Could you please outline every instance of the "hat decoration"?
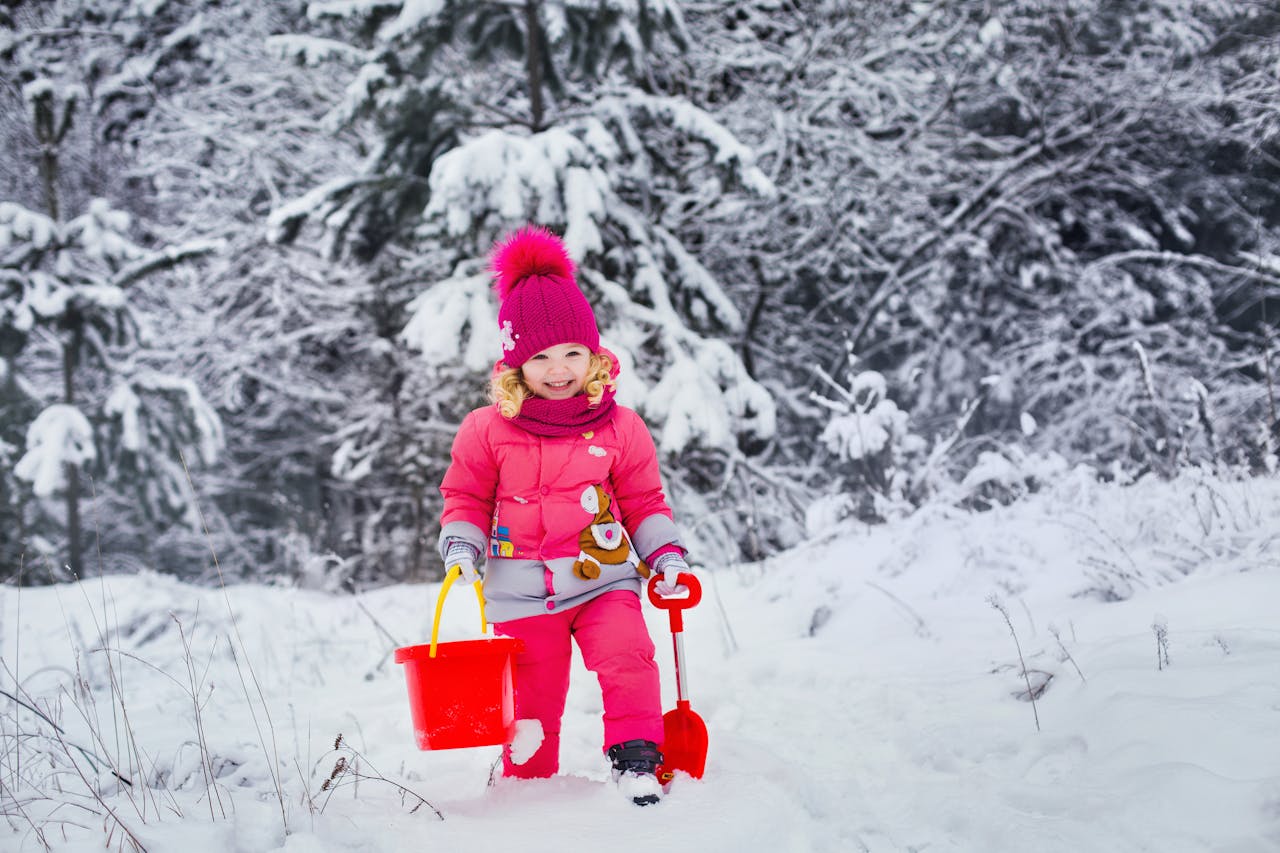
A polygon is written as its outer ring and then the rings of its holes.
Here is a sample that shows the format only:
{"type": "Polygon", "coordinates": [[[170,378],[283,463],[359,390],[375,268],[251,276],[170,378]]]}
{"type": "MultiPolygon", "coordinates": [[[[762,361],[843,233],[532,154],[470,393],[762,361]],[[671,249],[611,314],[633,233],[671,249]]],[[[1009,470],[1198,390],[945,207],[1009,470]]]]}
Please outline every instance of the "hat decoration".
{"type": "Polygon", "coordinates": [[[580,344],[595,352],[599,349],[599,333],[593,311],[575,281],[575,266],[562,241],[546,228],[527,225],[495,246],[491,260],[491,269],[495,277],[494,289],[500,301],[498,318],[503,350],[503,363],[516,368],[543,349],[560,344],[580,344]]]}

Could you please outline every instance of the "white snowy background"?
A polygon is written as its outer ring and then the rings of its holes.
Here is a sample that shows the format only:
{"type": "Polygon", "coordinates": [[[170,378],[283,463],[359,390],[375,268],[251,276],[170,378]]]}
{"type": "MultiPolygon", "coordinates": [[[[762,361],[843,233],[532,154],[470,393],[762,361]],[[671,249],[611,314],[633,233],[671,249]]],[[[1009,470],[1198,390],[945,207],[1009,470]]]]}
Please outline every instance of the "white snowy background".
{"type": "MultiPolygon", "coordinates": [[[[660,806],[635,808],[614,790],[602,755],[599,688],[577,658],[564,726],[561,775],[553,780],[488,785],[497,747],[423,753],[413,745],[403,675],[390,658],[395,645],[426,642],[438,585],[395,586],[352,596],[267,586],[197,587],[152,574],[87,579],[80,584],[0,591],[4,750],[0,781],[11,801],[0,850],[129,850],[122,826],[151,851],[700,851],[1129,851],[1259,853],[1280,848],[1280,484],[1271,478],[1232,483],[1191,471],[1174,481],[1105,486],[1083,472],[1014,505],[974,514],[939,506],[877,528],[849,526],[761,564],[700,566],[706,597],[685,619],[692,707],[707,721],[711,748],[703,780],[679,777],[660,806]],[[134,783],[125,788],[94,762],[110,762],[134,783]],[[340,757],[354,769],[321,791],[340,757]],[[1034,706],[1019,695],[1048,681],[1034,706]]],[[[445,602],[442,641],[479,636],[475,600],[460,589],[445,602]]],[[[666,615],[645,605],[663,673],[664,706],[674,706],[672,652],[666,615]]]]}
{"type": "MultiPolygon", "coordinates": [[[[227,3],[210,0],[64,0],[0,5],[0,404],[0,619],[0,851],[355,851],[1280,851],[1280,495],[1272,383],[1280,250],[1272,211],[1280,65],[1274,4],[1214,0],[841,3],[539,3],[549,59],[568,88],[536,110],[524,61],[488,52],[503,18],[518,29],[523,5],[400,0],[227,3]],[[422,753],[414,745],[396,646],[426,642],[439,586],[395,582],[435,574],[433,494],[459,413],[472,406],[498,348],[484,260],[492,236],[527,220],[561,229],[625,374],[621,401],[640,410],[664,453],[664,473],[708,594],[686,620],[692,699],[712,738],[705,779],[679,778],[662,805],[635,809],[608,781],[595,679],[576,664],[558,779],[489,785],[497,748],[422,753]],[[602,44],[622,62],[603,76],[577,62],[602,44]],[[460,25],[445,50],[433,25],[447,6],[460,25]],[[217,585],[209,555],[256,585],[217,585]],[[741,538],[764,563],[715,558],[741,538]]],[[[475,601],[456,592],[445,609],[444,640],[477,636],[475,601]]],[[[669,708],[675,701],[666,616],[649,609],[669,708]]]]}

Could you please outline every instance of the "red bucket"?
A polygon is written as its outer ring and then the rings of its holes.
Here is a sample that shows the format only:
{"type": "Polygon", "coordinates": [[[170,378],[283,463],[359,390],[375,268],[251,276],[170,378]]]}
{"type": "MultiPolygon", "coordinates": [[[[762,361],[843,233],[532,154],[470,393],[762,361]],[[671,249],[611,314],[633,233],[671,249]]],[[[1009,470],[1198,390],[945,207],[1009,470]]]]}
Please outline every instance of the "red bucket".
{"type": "MultiPolygon", "coordinates": [[[[456,565],[449,568],[437,598],[430,643],[398,648],[394,660],[405,666],[411,713],[417,746],[424,751],[508,744],[515,735],[514,686],[514,657],[524,646],[519,639],[501,637],[437,643],[441,613],[447,593],[462,571],[456,565]]],[[[481,580],[473,583],[480,608],[482,634],[487,631],[481,580]]]]}
{"type": "Polygon", "coordinates": [[[435,658],[430,656],[431,646],[426,644],[400,648],[395,651],[395,662],[404,664],[415,736],[418,747],[423,751],[507,744],[514,736],[514,657],[524,645],[516,638],[497,638],[438,643],[435,658]]]}

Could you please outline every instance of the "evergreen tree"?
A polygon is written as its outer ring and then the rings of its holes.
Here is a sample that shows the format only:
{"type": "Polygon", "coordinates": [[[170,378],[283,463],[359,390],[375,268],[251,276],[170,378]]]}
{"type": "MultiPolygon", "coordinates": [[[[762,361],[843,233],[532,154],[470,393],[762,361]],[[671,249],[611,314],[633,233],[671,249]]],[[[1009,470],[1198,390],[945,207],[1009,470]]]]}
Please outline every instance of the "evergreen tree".
{"type": "Polygon", "coordinates": [[[699,106],[668,91],[662,64],[688,39],[676,6],[653,0],[626,5],[531,1],[523,4],[469,3],[310,4],[312,18],[335,18],[335,32],[358,40],[349,51],[310,39],[291,39],[292,50],[359,60],[344,99],[329,116],[335,127],[367,117],[381,133],[364,173],[335,179],[272,214],[276,234],[288,240],[307,218],[330,226],[335,247],[364,258],[391,246],[398,263],[377,262],[375,276],[389,342],[408,343],[424,357],[410,362],[403,347],[388,350],[387,381],[366,393],[336,460],[337,471],[378,496],[378,528],[365,541],[387,543],[389,562],[419,573],[434,526],[436,485],[447,457],[448,440],[463,411],[479,402],[482,384],[499,350],[484,264],[489,245],[500,235],[530,220],[560,230],[579,265],[581,282],[601,314],[604,338],[628,369],[623,400],[643,411],[680,475],[673,484],[691,516],[710,514],[694,493],[714,489],[727,460],[766,442],[775,429],[773,401],[746,372],[736,352],[722,340],[742,327],[742,317],[722,287],[665,223],[662,186],[699,181],[706,206],[737,189],[767,199],[773,191],[748,150],[699,106]]]}
{"type": "Polygon", "coordinates": [[[226,573],[296,579],[313,586],[342,583],[349,568],[342,556],[357,554],[361,495],[330,471],[330,460],[351,407],[384,367],[369,308],[377,297],[360,272],[330,257],[324,243],[298,239],[288,242],[268,240],[267,215],[285,199],[330,176],[357,168],[363,139],[347,130],[335,136],[318,121],[338,84],[318,56],[289,50],[297,28],[307,26],[299,8],[283,4],[221,4],[169,1],[147,37],[148,50],[158,54],[180,32],[189,47],[156,66],[161,72],[135,88],[153,100],[136,106],[133,121],[121,127],[121,140],[147,168],[138,195],[153,214],[152,226],[161,238],[180,239],[193,234],[222,242],[227,249],[202,264],[200,276],[179,275],[170,288],[153,290],[154,308],[170,318],[163,331],[175,361],[205,389],[224,422],[227,445],[220,464],[198,478],[213,542],[174,535],[163,543],[168,563],[204,564],[212,544],[226,573]]]}
{"type": "Polygon", "coordinates": [[[872,520],[936,497],[976,506],[1032,489],[1054,451],[1121,479],[1201,463],[1260,471],[1276,467],[1275,338],[1280,272],[1275,185],[1277,14],[1265,4],[1213,0],[879,3],[453,2],[447,0],[233,4],[196,0],[15,2],[0,6],[0,185],[8,242],[0,253],[0,526],[0,561],[33,574],[68,520],[71,486],[93,487],[114,558],[199,573],[208,565],[204,534],[160,519],[178,507],[160,461],[215,434],[181,375],[204,389],[226,428],[221,465],[193,473],[223,566],[329,584],[419,576],[432,570],[437,486],[458,419],[478,403],[497,344],[484,260],[493,238],[531,220],[553,226],[571,246],[609,344],[625,362],[624,398],[654,425],[681,513],[697,537],[760,555],[845,512],[872,520]],[[1001,467],[1023,480],[996,487],[973,472],[1001,467]],[[166,246],[202,252],[201,263],[170,265],[166,246]],[[169,487],[130,492],[157,474],[169,487]],[[73,459],[93,482],[65,476],[73,459]]]}
{"type": "Polygon", "coordinates": [[[715,50],[699,54],[695,80],[720,120],[743,135],[770,120],[760,161],[779,187],[779,204],[768,216],[702,226],[719,256],[706,259],[721,280],[743,282],[736,301],[758,306],[744,346],[770,366],[763,371],[789,425],[770,461],[815,493],[844,488],[818,438],[832,418],[812,397],[831,391],[822,376],[844,369],[846,341],[864,367],[882,372],[917,432],[933,446],[911,478],[913,502],[959,479],[989,450],[1026,460],[1053,451],[1126,477],[1193,464],[1239,464],[1257,469],[1274,457],[1274,415],[1266,411],[1267,333],[1274,324],[1276,219],[1268,190],[1276,163],[1274,98],[1255,96],[1277,58],[1276,13],[1263,5],[1173,0],[1144,4],[1028,1],[1008,4],[824,4],[815,9],[754,1],[699,8],[690,24],[715,50]]]}
{"type": "MultiPolygon", "coordinates": [[[[0,202],[0,340],[4,341],[0,422],[4,424],[4,511],[14,517],[22,559],[29,566],[44,558],[26,577],[55,575],[64,564],[77,574],[84,572],[85,495],[101,498],[113,522],[105,530],[96,517],[93,525],[106,543],[121,542],[124,552],[138,552],[150,534],[180,519],[195,528],[194,507],[179,454],[187,447],[195,462],[210,462],[221,440],[219,422],[193,384],[164,370],[149,347],[148,333],[129,300],[135,285],[153,274],[216,248],[203,240],[159,249],[142,247],[130,239],[131,217],[102,198],[87,200],[81,213],[67,219],[65,195],[77,200],[86,189],[106,188],[93,159],[92,134],[73,134],[78,118],[93,112],[75,35],[63,43],[57,21],[35,15],[27,19],[36,27],[9,44],[5,57],[24,83],[19,93],[34,145],[27,148],[39,179],[31,188],[44,212],[13,201],[0,202]],[[112,492],[98,492],[99,478],[112,492]]],[[[48,12],[54,16],[76,12],[70,8],[48,12]]]]}
{"type": "MultiPolygon", "coordinates": [[[[80,474],[89,473],[128,493],[130,500],[114,508],[112,531],[121,535],[130,526],[118,524],[121,514],[139,514],[150,527],[180,519],[197,528],[194,506],[180,456],[184,448],[194,450],[193,461],[211,463],[221,442],[220,423],[193,383],[150,367],[145,340],[128,303],[127,286],[148,269],[208,251],[203,245],[158,255],[146,253],[127,238],[129,218],[99,199],[84,213],[64,223],[12,203],[0,203],[0,266],[5,286],[0,307],[0,334],[12,343],[5,370],[18,395],[6,395],[4,421],[13,423],[34,404],[44,408],[26,427],[25,452],[13,464],[8,482],[21,481],[35,500],[22,501],[18,528],[28,537],[23,547],[83,575],[84,522],[81,501],[87,490],[80,474]],[[50,502],[58,495],[64,499],[62,514],[56,513],[50,502]],[[40,546],[35,537],[58,544],[40,546]]],[[[37,111],[47,89],[44,80],[35,82],[32,100],[37,111]]],[[[127,551],[139,544],[119,536],[127,551]]]]}

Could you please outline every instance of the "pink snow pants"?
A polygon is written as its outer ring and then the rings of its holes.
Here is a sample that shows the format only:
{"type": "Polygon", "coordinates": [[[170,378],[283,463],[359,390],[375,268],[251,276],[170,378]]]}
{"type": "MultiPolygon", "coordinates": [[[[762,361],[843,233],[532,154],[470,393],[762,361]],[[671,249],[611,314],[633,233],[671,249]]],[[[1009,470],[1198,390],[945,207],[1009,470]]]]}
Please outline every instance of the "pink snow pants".
{"type": "Polygon", "coordinates": [[[587,669],[597,674],[603,697],[604,748],[635,738],[661,743],[663,736],[659,672],[654,659],[655,648],[642,616],[639,597],[633,591],[615,590],[564,611],[494,623],[495,633],[523,640],[525,649],[515,658],[515,719],[538,719],[545,735],[542,744],[523,765],[511,762],[509,746],[503,749],[503,775],[520,778],[550,777],[558,772],[561,723],[569,686],[572,637],[577,643],[587,669]]]}

